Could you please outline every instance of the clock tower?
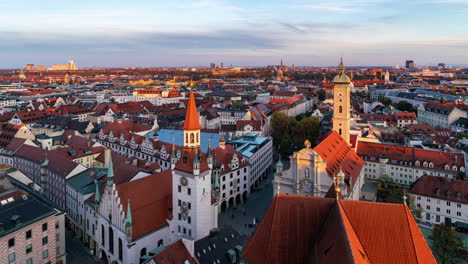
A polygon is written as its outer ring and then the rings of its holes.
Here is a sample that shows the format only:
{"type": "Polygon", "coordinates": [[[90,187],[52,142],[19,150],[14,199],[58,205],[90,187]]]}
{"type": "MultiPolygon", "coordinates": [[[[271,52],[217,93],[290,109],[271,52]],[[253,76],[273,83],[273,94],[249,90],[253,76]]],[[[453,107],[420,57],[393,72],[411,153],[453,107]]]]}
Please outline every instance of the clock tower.
{"type": "Polygon", "coordinates": [[[183,237],[190,240],[196,241],[208,235],[212,229],[217,228],[217,201],[212,198],[211,168],[212,159],[203,154],[200,147],[200,123],[193,91],[191,91],[189,97],[186,116],[183,130],[184,144],[180,155],[175,155],[175,146],[173,146],[173,151],[171,157],[172,176],[173,218],[171,224],[173,233],[179,237],[183,237]]]}
{"type": "Polygon", "coordinates": [[[350,145],[350,101],[351,83],[351,79],[345,73],[345,67],[342,58],[339,67],[338,65],[339,74],[335,76],[332,82],[334,83],[333,94],[334,101],[333,124],[333,130],[339,133],[346,142],[350,145]]]}

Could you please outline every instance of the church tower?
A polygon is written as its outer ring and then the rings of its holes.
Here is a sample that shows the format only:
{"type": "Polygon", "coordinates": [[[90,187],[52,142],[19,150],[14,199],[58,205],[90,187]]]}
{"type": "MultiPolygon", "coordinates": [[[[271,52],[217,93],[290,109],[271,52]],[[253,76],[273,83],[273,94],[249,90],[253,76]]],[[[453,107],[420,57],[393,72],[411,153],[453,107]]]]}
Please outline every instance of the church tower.
{"type": "Polygon", "coordinates": [[[212,202],[212,190],[211,175],[212,175],[207,156],[202,154],[200,144],[200,130],[201,128],[194,95],[191,90],[189,97],[185,122],[183,127],[184,141],[181,157],[176,162],[175,158],[170,161],[176,164],[173,169],[173,211],[172,230],[177,236],[196,241],[208,235],[212,229],[217,228],[217,206],[216,202],[212,202]]]}
{"type": "Polygon", "coordinates": [[[339,67],[338,65],[339,74],[335,76],[332,82],[334,83],[333,94],[334,102],[333,125],[333,130],[337,131],[349,145],[350,143],[350,100],[351,84],[351,80],[345,73],[345,67],[342,58],[339,67]]]}

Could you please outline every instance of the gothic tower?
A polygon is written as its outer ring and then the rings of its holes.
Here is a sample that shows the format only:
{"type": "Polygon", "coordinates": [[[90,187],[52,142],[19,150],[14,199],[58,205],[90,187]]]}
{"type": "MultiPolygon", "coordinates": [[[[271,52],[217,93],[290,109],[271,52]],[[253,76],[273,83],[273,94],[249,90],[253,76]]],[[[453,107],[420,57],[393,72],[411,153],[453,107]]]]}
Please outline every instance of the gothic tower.
{"type": "MultiPolygon", "coordinates": [[[[202,154],[200,146],[200,123],[193,91],[190,94],[184,126],[184,144],[181,156],[176,163],[171,157],[171,162],[175,163],[173,171],[173,220],[171,224],[173,232],[180,237],[196,241],[208,235],[212,229],[217,228],[217,206],[216,202],[212,202],[211,192],[212,194],[211,171],[207,156],[202,154]]],[[[174,151],[171,155],[175,155],[175,147],[174,151]]]]}
{"type": "Polygon", "coordinates": [[[334,83],[333,94],[334,102],[333,125],[333,130],[337,131],[349,145],[350,141],[350,104],[351,80],[345,73],[345,67],[342,58],[339,67],[339,75],[335,76],[332,82],[334,83]]]}

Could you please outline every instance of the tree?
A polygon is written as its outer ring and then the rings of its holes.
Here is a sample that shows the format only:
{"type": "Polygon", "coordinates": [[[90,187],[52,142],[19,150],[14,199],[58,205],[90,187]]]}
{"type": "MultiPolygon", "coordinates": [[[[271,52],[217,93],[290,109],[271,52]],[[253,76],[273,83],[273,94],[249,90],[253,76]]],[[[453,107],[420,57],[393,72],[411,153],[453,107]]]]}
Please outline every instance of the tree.
{"type": "Polygon", "coordinates": [[[284,134],[283,138],[281,139],[280,148],[280,152],[283,157],[287,157],[290,154],[291,150],[291,138],[288,134],[284,134]]]}
{"type": "Polygon", "coordinates": [[[397,109],[401,111],[414,112],[415,112],[415,110],[412,104],[408,102],[403,100],[403,101],[398,102],[395,107],[397,109]]]}
{"type": "Polygon", "coordinates": [[[235,101],[234,103],[233,101],[230,107],[232,109],[236,110],[240,109],[243,105],[244,104],[240,101],[235,101]]]}
{"type": "Polygon", "coordinates": [[[390,100],[388,97],[384,97],[379,100],[379,101],[386,106],[390,106],[388,105],[392,104],[391,98],[390,100]]]}
{"type": "Polygon", "coordinates": [[[442,224],[443,225],[438,225],[434,228],[432,233],[428,238],[433,241],[433,251],[436,256],[441,264],[452,264],[459,263],[458,257],[459,258],[462,256],[460,250],[462,246],[462,242],[457,233],[450,227],[442,224]]]}

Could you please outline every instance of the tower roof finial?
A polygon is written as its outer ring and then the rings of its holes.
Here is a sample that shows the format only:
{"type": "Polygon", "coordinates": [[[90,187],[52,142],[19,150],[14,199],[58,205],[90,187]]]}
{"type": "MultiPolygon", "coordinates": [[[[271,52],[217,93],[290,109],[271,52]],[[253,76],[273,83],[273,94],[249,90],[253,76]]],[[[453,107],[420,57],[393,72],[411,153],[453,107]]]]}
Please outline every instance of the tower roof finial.
{"type": "Polygon", "coordinates": [[[109,157],[108,171],[107,176],[107,186],[112,186],[113,182],[114,175],[113,166],[112,158],[112,154],[110,154],[109,157]]]}
{"type": "Polygon", "coordinates": [[[340,71],[340,72],[344,73],[345,69],[344,62],[343,64],[343,59],[341,56],[340,61],[340,63],[338,67],[338,68],[340,71]]]}

